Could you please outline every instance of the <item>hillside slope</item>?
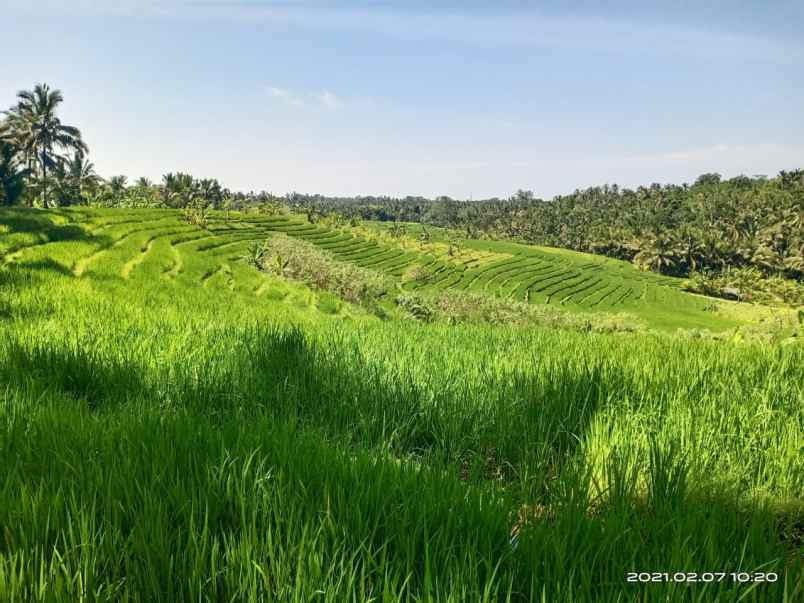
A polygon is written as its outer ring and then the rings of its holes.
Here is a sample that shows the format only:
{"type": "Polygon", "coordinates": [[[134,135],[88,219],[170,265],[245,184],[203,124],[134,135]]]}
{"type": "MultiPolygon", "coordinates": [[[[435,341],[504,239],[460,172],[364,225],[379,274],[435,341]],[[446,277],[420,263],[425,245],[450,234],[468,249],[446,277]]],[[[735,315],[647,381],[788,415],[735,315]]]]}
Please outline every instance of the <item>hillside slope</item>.
{"type": "MultiPolygon", "coordinates": [[[[530,246],[500,241],[461,240],[456,251],[447,253],[448,245],[438,241],[422,245],[414,240],[371,235],[371,231],[333,228],[311,224],[296,216],[215,212],[203,226],[187,223],[176,210],[77,210],[42,211],[6,210],[5,227],[9,231],[0,242],[0,263],[30,265],[47,259],[78,278],[88,272],[125,279],[139,275],[158,276],[186,283],[197,281],[207,287],[223,284],[237,293],[259,297],[270,288],[304,290],[255,273],[241,261],[249,246],[279,232],[314,244],[339,260],[381,272],[398,280],[400,290],[452,290],[498,296],[538,304],[548,304],[572,313],[626,313],[659,330],[706,329],[715,332],[766,319],[774,313],[769,308],[711,300],[681,290],[681,280],[639,271],[627,262],[561,249],[530,246]],[[418,270],[419,277],[413,281],[411,274],[418,270]]],[[[315,301],[308,291],[308,302],[315,301]]]]}

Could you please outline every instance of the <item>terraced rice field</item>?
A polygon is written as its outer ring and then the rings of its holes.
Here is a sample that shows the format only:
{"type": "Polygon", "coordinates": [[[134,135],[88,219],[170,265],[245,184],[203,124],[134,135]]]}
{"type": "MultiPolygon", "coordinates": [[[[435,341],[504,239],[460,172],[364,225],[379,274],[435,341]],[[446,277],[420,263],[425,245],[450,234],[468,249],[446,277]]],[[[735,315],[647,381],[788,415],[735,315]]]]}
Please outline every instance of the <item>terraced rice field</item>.
{"type": "MultiPolygon", "coordinates": [[[[411,284],[411,288],[431,286],[481,292],[539,303],[550,303],[580,308],[613,310],[633,307],[643,304],[670,298],[678,286],[674,280],[659,277],[623,267],[614,268],[604,260],[596,261],[579,261],[530,247],[521,246],[516,252],[503,259],[475,268],[464,268],[460,266],[444,266],[431,282],[411,284]]],[[[690,299],[682,295],[675,299],[690,299]]]]}
{"type": "Polygon", "coordinates": [[[681,280],[639,271],[628,263],[574,252],[507,243],[465,240],[460,243],[464,253],[469,252],[469,259],[406,249],[392,243],[381,243],[374,240],[349,234],[334,234],[310,229],[290,232],[293,236],[305,239],[332,253],[339,259],[384,272],[400,279],[403,289],[411,290],[444,289],[488,294],[534,303],[555,305],[570,311],[587,312],[629,313],[645,320],[651,325],[661,328],[705,328],[716,330],[737,326],[736,321],[713,315],[706,308],[711,304],[706,300],[680,290],[681,280]],[[415,267],[426,268],[430,274],[428,279],[414,281],[402,278],[415,267]]]}
{"type": "Polygon", "coordinates": [[[301,225],[284,218],[271,221],[262,220],[257,223],[213,220],[204,228],[182,221],[178,212],[160,211],[116,211],[110,212],[92,212],[91,218],[79,211],[55,211],[38,213],[30,231],[21,230],[0,239],[0,262],[7,264],[31,265],[40,262],[47,262],[80,278],[86,276],[129,279],[136,271],[149,271],[156,266],[165,278],[194,278],[198,276],[207,277],[226,266],[228,262],[240,259],[250,243],[263,240],[272,232],[298,229],[301,225]],[[53,227],[42,227],[48,220],[53,222],[53,227]],[[199,256],[205,260],[199,264],[199,256]]]}
{"type": "Polygon", "coordinates": [[[258,299],[264,296],[282,300],[307,312],[315,306],[315,296],[306,288],[274,279],[245,265],[243,257],[249,244],[264,240],[273,232],[304,230],[308,227],[287,218],[263,219],[251,222],[213,218],[204,228],[185,222],[179,212],[163,210],[148,211],[102,210],[52,210],[45,212],[7,212],[6,221],[13,231],[0,237],[0,266],[51,271],[70,276],[94,288],[103,284],[148,283],[157,279],[183,288],[200,286],[213,294],[221,287],[258,299]]]}
{"type": "Polygon", "coordinates": [[[506,243],[462,241],[470,256],[454,258],[382,242],[345,231],[317,227],[295,216],[246,214],[227,220],[222,214],[210,220],[204,229],[182,221],[178,213],[165,210],[94,212],[91,218],[77,211],[50,212],[54,223],[43,231],[21,231],[4,238],[0,251],[4,262],[60,262],[61,268],[81,277],[90,272],[100,277],[130,279],[136,272],[157,270],[163,278],[195,279],[207,285],[222,281],[231,287],[247,286],[258,292],[260,278],[238,262],[251,243],[263,241],[276,231],[313,243],[341,260],[384,273],[398,279],[403,290],[442,289],[481,293],[541,304],[550,304],[578,312],[625,312],[646,320],[651,325],[661,328],[698,327],[716,330],[736,326],[738,322],[706,312],[707,301],[679,290],[678,280],[638,271],[627,263],[575,253],[506,243]],[[404,276],[416,267],[428,270],[427,280],[408,281],[404,276]]]}

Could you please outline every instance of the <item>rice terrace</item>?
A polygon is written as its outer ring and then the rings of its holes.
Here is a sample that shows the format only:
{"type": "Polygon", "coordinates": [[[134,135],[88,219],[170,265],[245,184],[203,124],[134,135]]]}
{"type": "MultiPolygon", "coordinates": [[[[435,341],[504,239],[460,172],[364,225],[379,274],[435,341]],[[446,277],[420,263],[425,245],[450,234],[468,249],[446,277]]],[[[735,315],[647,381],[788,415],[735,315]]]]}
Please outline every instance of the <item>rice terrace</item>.
{"type": "MultiPolygon", "coordinates": [[[[361,68],[382,77],[365,42],[346,35],[369,14],[400,80],[410,85],[408,65],[427,80],[430,60],[468,85],[452,51],[499,84],[512,75],[489,65],[519,64],[520,24],[541,22],[525,9],[461,7],[461,41],[410,31],[421,16],[453,29],[455,13],[417,9],[283,7],[263,14],[253,5],[215,9],[193,4],[192,32],[173,4],[109,14],[87,2],[77,14],[55,11],[40,23],[19,7],[9,9],[28,34],[69,23],[88,36],[98,24],[119,38],[122,75],[105,63],[100,48],[52,30],[66,57],[86,59],[139,101],[99,104],[84,94],[20,80],[0,107],[0,201],[0,602],[302,601],[777,602],[804,602],[804,169],[744,177],[724,150],[683,154],[685,169],[708,168],[685,182],[675,175],[680,153],[638,160],[670,184],[592,186],[543,200],[529,190],[478,199],[467,190],[517,166],[456,94],[432,80],[419,118],[448,140],[462,140],[432,103],[449,98],[451,116],[487,143],[488,161],[462,156],[460,144],[416,147],[432,166],[405,159],[405,127],[431,140],[384,96],[360,104],[361,68]],[[241,46],[258,53],[287,47],[290,34],[306,43],[310,57],[288,59],[299,73],[323,74],[332,51],[353,70],[355,96],[269,87],[262,92],[280,118],[234,115],[203,82],[257,73],[241,46]],[[209,154],[225,175],[335,186],[352,177],[422,190],[451,186],[463,196],[275,194],[235,188],[162,165],[211,166],[193,145],[224,127],[247,133],[209,154]],[[125,86],[145,73],[128,35],[157,45],[140,53],[187,69],[180,80],[200,106],[186,108],[169,84],[149,88],[160,107],[125,86]],[[277,138],[259,141],[276,175],[254,168],[248,135],[270,121],[277,138]],[[328,160],[313,149],[331,135],[348,155],[350,140],[375,161],[328,160]],[[502,47],[476,29],[490,16],[511,39],[502,47]],[[236,69],[211,51],[218,45],[241,58],[236,69]],[[151,177],[99,176],[93,161],[110,173],[140,170],[151,177]],[[153,147],[146,121],[165,116],[153,147]],[[124,126],[124,107],[151,117],[124,126]],[[185,139],[174,134],[185,115],[194,122],[185,139]],[[384,136],[400,138],[397,147],[371,146],[384,136]],[[341,140],[340,119],[357,129],[341,140]]],[[[534,186],[560,176],[564,191],[595,176],[594,162],[564,165],[559,151],[533,174],[534,186]]],[[[590,49],[559,44],[579,78],[590,49]]],[[[13,81],[50,65],[34,50],[13,81]]],[[[695,129],[676,123],[689,137],[718,125],[702,111],[695,129]]],[[[633,162],[604,164],[633,182],[633,162]]],[[[763,153],[786,168],[779,147],[762,146],[763,153]]],[[[594,119],[621,119],[601,102],[594,119]]],[[[670,58],[647,55],[674,77],[670,58]]],[[[538,100],[568,134],[575,130],[538,100]]],[[[595,44],[610,39],[605,18],[595,44]]],[[[657,141],[669,140],[667,131],[651,126],[657,141]]],[[[266,59],[264,66],[282,74],[281,63],[266,59]]],[[[554,86],[569,90],[556,67],[554,86]]]]}

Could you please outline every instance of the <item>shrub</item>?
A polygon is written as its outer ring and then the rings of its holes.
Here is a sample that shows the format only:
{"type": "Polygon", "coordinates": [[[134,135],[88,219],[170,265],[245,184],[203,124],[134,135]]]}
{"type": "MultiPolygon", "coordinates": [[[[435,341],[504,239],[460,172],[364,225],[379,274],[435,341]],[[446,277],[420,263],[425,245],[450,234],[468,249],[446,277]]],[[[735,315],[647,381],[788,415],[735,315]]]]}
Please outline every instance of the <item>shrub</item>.
{"type": "Polygon", "coordinates": [[[263,270],[288,278],[302,282],[315,289],[329,292],[346,301],[371,307],[375,306],[378,299],[394,288],[394,282],[380,273],[335,260],[329,253],[318,248],[311,243],[292,238],[284,234],[275,234],[261,246],[250,251],[248,258],[263,270]]]}
{"type": "Polygon", "coordinates": [[[183,216],[184,220],[191,224],[198,226],[201,228],[206,228],[208,224],[209,211],[207,206],[199,202],[188,204],[183,211],[183,216]]]}
{"type": "Polygon", "coordinates": [[[243,258],[248,264],[261,269],[264,260],[267,253],[267,249],[265,243],[250,243],[247,249],[246,254],[243,258]]]}
{"type": "Polygon", "coordinates": [[[431,279],[433,275],[433,271],[425,266],[417,265],[405,275],[405,280],[420,283],[426,282],[431,279]]]}
{"type": "Polygon", "coordinates": [[[320,311],[327,314],[337,314],[340,309],[341,304],[337,297],[327,292],[322,292],[318,295],[317,306],[320,311]]]}
{"type": "Polygon", "coordinates": [[[528,326],[538,325],[556,328],[567,328],[584,332],[633,332],[645,330],[644,323],[627,314],[606,314],[584,315],[572,314],[551,306],[530,304],[505,298],[455,291],[443,291],[401,295],[396,298],[396,304],[411,317],[426,322],[441,320],[451,324],[466,323],[481,323],[528,326]]]}
{"type": "Polygon", "coordinates": [[[412,318],[425,322],[430,322],[436,317],[436,311],[421,295],[411,294],[404,294],[398,296],[395,301],[398,307],[405,311],[412,318]]]}
{"type": "Polygon", "coordinates": [[[727,299],[765,303],[779,303],[795,306],[804,304],[804,284],[777,276],[767,277],[755,268],[748,268],[728,269],[717,273],[709,271],[693,272],[688,280],[684,284],[684,288],[692,292],[727,299]]]}

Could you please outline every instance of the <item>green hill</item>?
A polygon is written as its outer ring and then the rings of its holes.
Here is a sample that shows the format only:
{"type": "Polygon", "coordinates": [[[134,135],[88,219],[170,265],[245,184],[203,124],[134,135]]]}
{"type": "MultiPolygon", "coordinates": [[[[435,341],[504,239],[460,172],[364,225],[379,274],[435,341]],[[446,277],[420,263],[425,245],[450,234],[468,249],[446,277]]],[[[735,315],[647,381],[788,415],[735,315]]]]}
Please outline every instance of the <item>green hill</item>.
{"type": "MultiPolygon", "coordinates": [[[[741,312],[717,313],[717,307],[727,305],[684,292],[680,287],[681,280],[640,271],[629,263],[578,252],[498,241],[460,240],[458,250],[450,257],[443,241],[424,244],[387,237],[377,238],[365,232],[314,225],[292,215],[233,214],[228,220],[221,211],[207,221],[203,228],[185,222],[180,213],[167,210],[102,211],[70,210],[41,213],[8,210],[10,216],[19,216],[16,229],[7,235],[0,249],[6,263],[32,263],[46,258],[81,277],[86,272],[128,278],[134,270],[152,270],[154,262],[164,267],[167,277],[197,278],[207,286],[221,280],[243,292],[262,278],[239,262],[251,243],[262,241],[277,231],[311,243],[332,254],[336,259],[384,273],[398,280],[401,290],[453,290],[487,294],[540,304],[547,304],[572,312],[628,313],[659,329],[696,328],[720,331],[763,317],[763,311],[740,303],[741,312]],[[414,281],[407,277],[415,268],[426,269],[428,278],[414,281]],[[89,226],[89,230],[71,240],[76,229],[89,226]]],[[[8,227],[15,227],[11,217],[8,227]]]]}

